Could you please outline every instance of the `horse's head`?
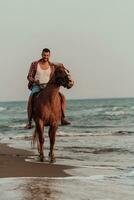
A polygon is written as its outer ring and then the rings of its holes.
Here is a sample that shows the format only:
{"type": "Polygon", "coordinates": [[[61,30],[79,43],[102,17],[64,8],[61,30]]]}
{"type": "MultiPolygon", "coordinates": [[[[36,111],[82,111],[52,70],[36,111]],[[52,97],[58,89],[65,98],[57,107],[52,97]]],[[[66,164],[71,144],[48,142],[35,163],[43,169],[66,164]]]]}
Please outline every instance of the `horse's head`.
{"type": "Polygon", "coordinates": [[[74,82],[71,77],[68,70],[64,67],[62,66],[57,66],[55,70],[55,81],[56,85],[66,87],[68,89],[70,89],[74,84],[74,82]]]}

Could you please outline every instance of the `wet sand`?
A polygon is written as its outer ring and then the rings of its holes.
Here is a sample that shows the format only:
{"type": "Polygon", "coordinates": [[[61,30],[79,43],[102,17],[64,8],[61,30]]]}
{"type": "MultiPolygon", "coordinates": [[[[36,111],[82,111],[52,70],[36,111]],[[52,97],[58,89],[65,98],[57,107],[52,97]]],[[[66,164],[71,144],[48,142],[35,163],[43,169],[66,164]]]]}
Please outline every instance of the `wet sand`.
{"type": "Polygon", "coordinates": [[[43,163],[26,162],[25,159],[29,158],[27,157],[33,155],[33,153],[29,151],[18,149],[13,148],[9,147],[5,144],[0,144],[0,178],[13,177],[62,177],[69,176],[68,174],[63,171],[70,168],[69,166],[61,165],[51,164],[47,162],[43,163]]]}
{"type": "MultiPolygon", "coordinates": [[[[8,200],[6,199],[15,200],[13,199],[22,200],[26,199],[29,200],[38,200],[36,199],[45,200],[84,200],[121,200],[133,200],[134,193],[133,186],[134,168],[131,162],[128,169],[125,165],[124,160],[126,160],[126,155],[119,154],[120,159],[116,156],[117,162],[114,158],[114,154],[112,153],[106,157],[104,161],[103,160],[104,154],[99,154],[101,162],[99,160],[96,154],[90,155],[89,165],[82,166],[78,160],[73,161],[75,168],[67,165],[60,165],[58,159],[57,162],[59,164],[49,164],[48,161],[44,163],[38,163],[33,161],[35,156],[32,152],[9,147],[5,144],[0,144],[0,200],[8,200]],[[106,158],[110,158],[114,159],[114,162],[109,162],[106,158]],[[32,161],[32,162],[25,162],[26,158],[32,161]]],[[[66,163],[72,163],[71,160],[66,160],[66,163]]]]}

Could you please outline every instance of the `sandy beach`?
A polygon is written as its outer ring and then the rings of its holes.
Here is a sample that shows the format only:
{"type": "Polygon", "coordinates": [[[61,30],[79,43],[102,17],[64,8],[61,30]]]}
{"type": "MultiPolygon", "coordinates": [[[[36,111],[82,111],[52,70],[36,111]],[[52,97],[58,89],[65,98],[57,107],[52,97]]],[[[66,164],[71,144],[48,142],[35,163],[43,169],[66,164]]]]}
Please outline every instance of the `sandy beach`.
{"type": "Polygon", "coordinates": [[[33,153],[29,151],[18,149],[12,148],[8,146],[5,144],[0,144],[0,178],[13,177],[63,177],[68,176],[64,171],[65,169],[69,169],[70,167],[68,166],[52,164],[42,163],[26,162],[25,159],[29,156],[33,155],[33,153]]]}

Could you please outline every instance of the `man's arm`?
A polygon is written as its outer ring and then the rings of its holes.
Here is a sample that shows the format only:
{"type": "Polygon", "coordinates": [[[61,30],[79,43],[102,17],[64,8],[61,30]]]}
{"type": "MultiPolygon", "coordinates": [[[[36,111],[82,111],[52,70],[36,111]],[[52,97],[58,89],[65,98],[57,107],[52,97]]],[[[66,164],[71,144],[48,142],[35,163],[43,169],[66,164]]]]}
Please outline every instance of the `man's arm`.
{"type": "Polygon", "coordinates": [[[35,67],[34,63],[32,63],[29,70],[27,77],[28,81],[32,82],[33,84],[34,80],[35,71],[35,67]]]}
{"type": "Polygon", "coordinates": [[[37,63],[35,62],[33,62],[30,67],[27,78],[29,82],[37,84],[38,85],[39,83],[40,85],[39,80],[35,80],[35,78],[34,78],[36,73],[37,67],[37,63]]]}

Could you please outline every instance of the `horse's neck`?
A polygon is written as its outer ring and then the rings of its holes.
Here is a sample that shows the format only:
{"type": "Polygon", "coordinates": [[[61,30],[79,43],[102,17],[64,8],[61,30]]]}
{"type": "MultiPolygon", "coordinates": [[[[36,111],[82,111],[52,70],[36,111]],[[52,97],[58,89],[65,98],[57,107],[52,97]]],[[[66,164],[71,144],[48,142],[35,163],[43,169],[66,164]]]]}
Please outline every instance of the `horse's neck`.
{"type": "Polygon", "coordinates": [[[49,98],[49,99],[54,100],[54,99],[58,93],[60,88],[56,86],[53,84],[48,84],[44,90],[43,95],[44,93],[44,97],[45,99],[47,95],[49,98]]]}

